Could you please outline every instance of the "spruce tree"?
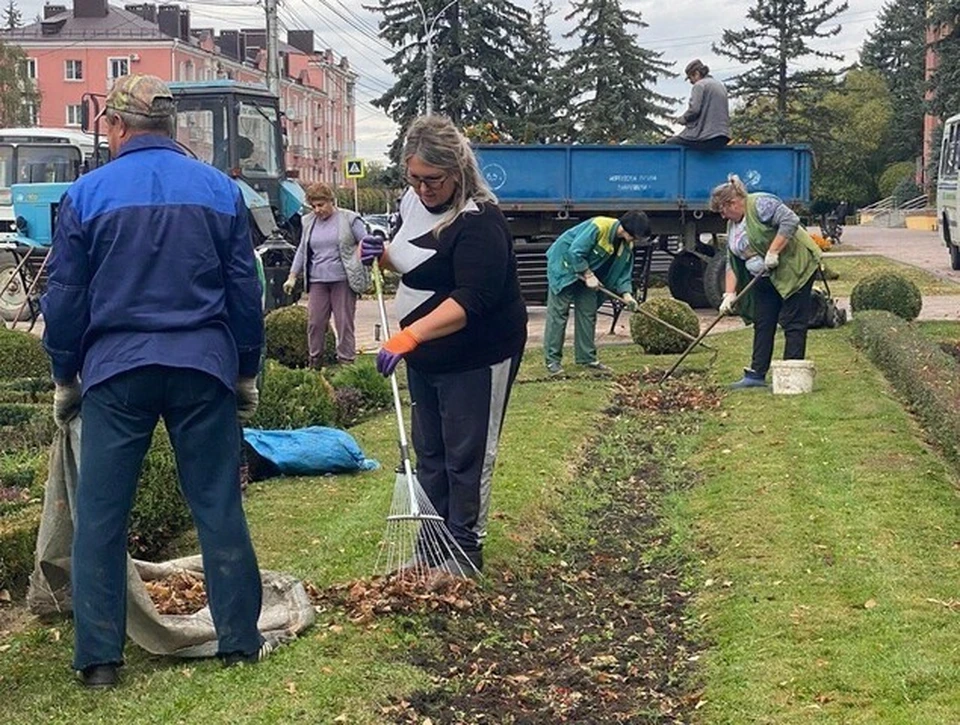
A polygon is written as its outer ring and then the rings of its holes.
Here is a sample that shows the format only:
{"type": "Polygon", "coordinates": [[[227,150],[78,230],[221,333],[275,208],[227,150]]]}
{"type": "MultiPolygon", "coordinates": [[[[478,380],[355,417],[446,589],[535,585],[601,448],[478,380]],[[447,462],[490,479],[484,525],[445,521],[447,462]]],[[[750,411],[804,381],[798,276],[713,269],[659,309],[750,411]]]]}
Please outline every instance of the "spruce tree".
{"type": "Polygon", "coordinates": [[[562,94],[559,80],[561,57],[561,52],[553,40],[548,25],[548,19],[556,12],[550,0],[535,0],[530,29],[530,54],[526,84],[520,91],[519,104],[521,113],[511,133],[514,138],[525,143],[546,143],[567,141],[571,137],[572,129],[566,106],[566,99],[562,94]]]}
{"type": "Polygon", "coordinates": [[[572,10],[564,19],[575,22],[576,28],[564,34],[565,38],[579,38],[578,47],[567,53],[561,73],[563,81],[562,92],[567,98],[578,141],[599,143],[652,142],[662,139],[667,130],[663,124],[675,99],[656,93],[651,89],[658,79],[672,77],[668,64],[661,59],[662,54],[642,48],[636,41],[636,29],[648,27],[639,12],[622,8],[618,0],[571,0],[572,10]]]}
{"type": "Polygon", "coordinates": [[[3,12],[3,24],[5,28],[10,30],[22,27],[23,26],[22,13],[14,0],[8,0],[8,3],[3,12]]]}
{"type": "Polygon", "coordinates": [[[887,163],[915,159],[922,151],[925,80],[925,64],[926,0],[891,0],[881,10],[876,27],[870,31],[860,53],[860,62],[864,68],[876,70],[883,76],[892,95],[893,107],[889,134],[884,145],[884,158],[887,163]]]}
{"type": "MultiPolygon", "coordinates": [[[[520,114],[519,99],[521,89],[527,85],[530,45],[530,14],[508,0],[461,0],[451,3],[446,0],[420,0],[428,23],[433,23],[433,113],[449,116],[459,126],[490,121],[502,137],[509,138],[511,128],[520,114]]],[[[386,60],[397,80],[392,88],[371,103],[381,108],[404,130],[415,117],[425,112],[425,76],[426,64],[425,31],[420,2],[413,0],[379,0],[379,5],[368,8],[382,14],[380,36],[398,51],[386,60]]],[[[401,136],[393,144],[391,155],[397,157],[401,136]]]]}
{"type": "Polygon", "coordinates": [[[766,112],[756,116],[759,126],[752,129],[756,141],[774,142],[801,141],[809,130],[808,120],[797,103],[802,103],[810,115],[826,93],[835,86],[835,73],[825,68],[802,69],[798,62],[808,58],[840,61],[842,56],[831,51],[814,48],[810,42],[835,36],[841,31],[841,25],[827,25],[848,7],[847,1],[825,0],[809,4],[806,0],[758,0],[746,13],[751,24],[738,31],[724,29],[721,42],[713,45],[713,52],[747,66],[747,70],[735,76],[726,83],[730,96],[743,100],[743,111],[749,113],[751,109],[764,108],[766,112]]]}

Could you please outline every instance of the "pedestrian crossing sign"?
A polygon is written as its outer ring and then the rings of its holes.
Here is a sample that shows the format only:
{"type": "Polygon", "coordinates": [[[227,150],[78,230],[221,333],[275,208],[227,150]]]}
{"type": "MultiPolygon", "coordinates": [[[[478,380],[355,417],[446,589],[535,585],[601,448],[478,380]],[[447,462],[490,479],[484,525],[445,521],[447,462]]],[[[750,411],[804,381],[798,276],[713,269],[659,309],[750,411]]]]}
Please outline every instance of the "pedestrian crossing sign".
{"type": "Polygon", "coordinates": [[[351,179],[359,179],[365,176],[364,164],[362,159],[346,159],[346,178],[351,179]]]}

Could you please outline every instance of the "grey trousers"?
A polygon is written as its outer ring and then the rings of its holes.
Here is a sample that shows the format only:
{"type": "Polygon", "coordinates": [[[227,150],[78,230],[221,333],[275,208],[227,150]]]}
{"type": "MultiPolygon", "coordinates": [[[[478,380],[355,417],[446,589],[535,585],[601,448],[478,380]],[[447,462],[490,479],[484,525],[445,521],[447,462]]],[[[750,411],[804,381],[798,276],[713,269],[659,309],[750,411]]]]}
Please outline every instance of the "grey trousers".
{"type": "Polygon", "coordinates": [[[311,367],[319,367],[323,362],[325,335],[332,313],[337,340],[337,358],[340,363],[352,363],[356,358],[355,317],[357,295],[351,290],[347,281],[337,282],[310,282],[308,292],[308,348],[311,367]]]}

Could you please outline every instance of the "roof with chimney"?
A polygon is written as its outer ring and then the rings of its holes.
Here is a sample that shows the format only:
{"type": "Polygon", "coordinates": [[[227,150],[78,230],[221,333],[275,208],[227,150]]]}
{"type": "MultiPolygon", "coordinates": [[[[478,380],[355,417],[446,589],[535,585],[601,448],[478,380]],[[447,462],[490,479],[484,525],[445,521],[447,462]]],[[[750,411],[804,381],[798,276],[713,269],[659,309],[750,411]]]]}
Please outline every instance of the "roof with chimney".
{"type": "Polygon", "coordinates": [[[121,7],[89,0],[76,0],[74,9],[49,5],[44,8],[46,17],[42,20],[20,28],[2,31],[0,37],[16,40],[46,41],[111,39],[170,40],[171,36],[161,31],[159,25],[121,7]]]}

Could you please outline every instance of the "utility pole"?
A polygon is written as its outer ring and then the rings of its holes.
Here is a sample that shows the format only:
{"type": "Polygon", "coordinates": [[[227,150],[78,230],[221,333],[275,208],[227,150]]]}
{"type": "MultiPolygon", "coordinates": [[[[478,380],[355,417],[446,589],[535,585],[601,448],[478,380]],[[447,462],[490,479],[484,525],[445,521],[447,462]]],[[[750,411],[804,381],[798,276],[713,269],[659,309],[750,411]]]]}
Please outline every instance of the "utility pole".
{"type": "Polygon", "coordinates": [[[270,91],[278,96],[280,95],[280,88],[278,34],[278,0],[265,0],[267,48],[267,65],[266,74],[267,86],[270,91]]]}
{"type": "Polygon", "coordinates": [[[428,21],[423,4],[419,0],[415,0],[421,15],[424,30],[425,50],[426,59],[425,70],[425,115],[433,115],[434,52],[433,38],[436,31],[436,23],[451,6],[455,4],[460,0],[451,0],[428,21]]]}

